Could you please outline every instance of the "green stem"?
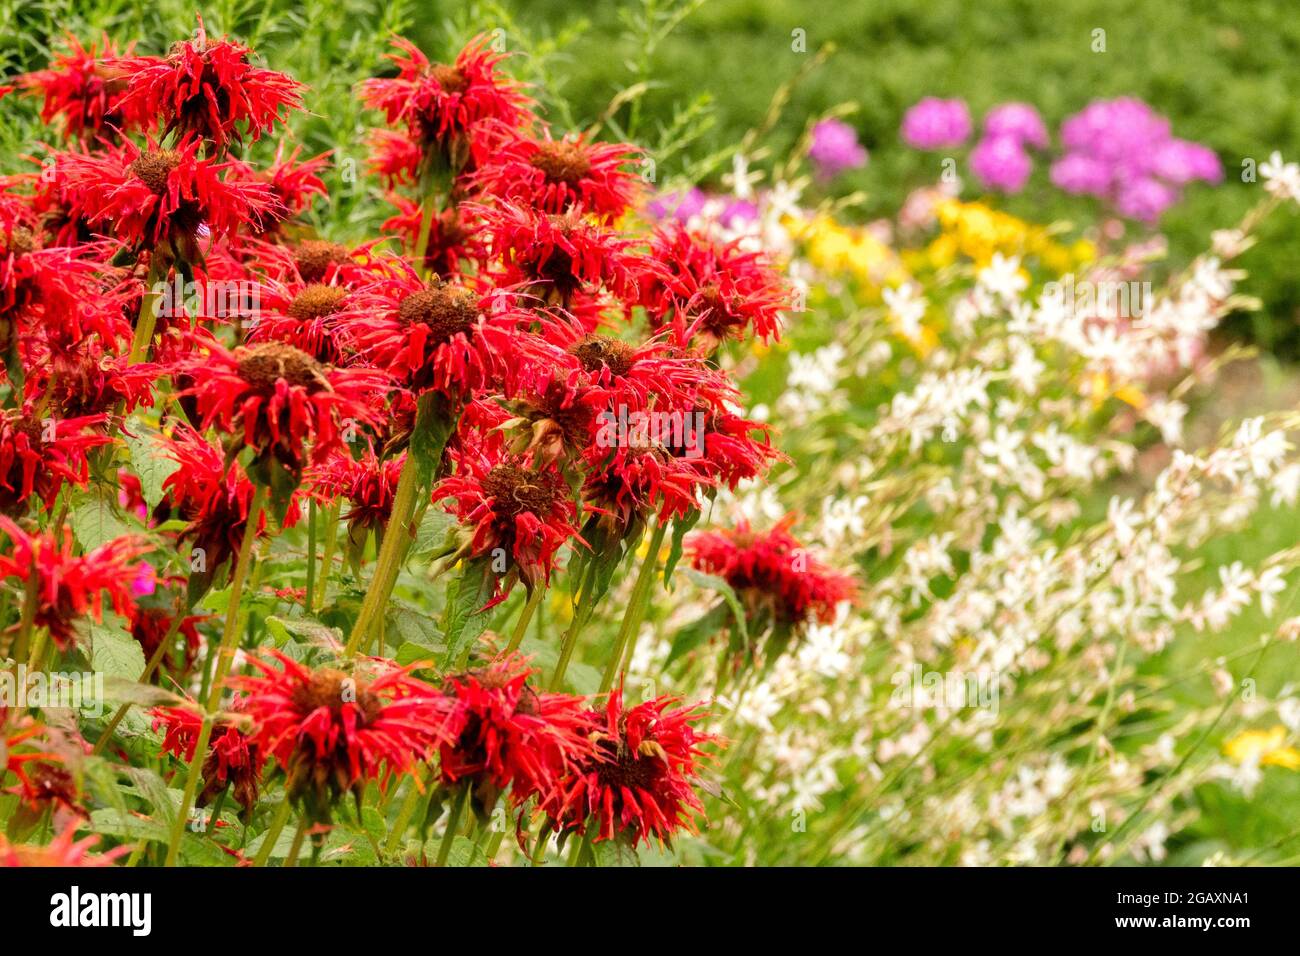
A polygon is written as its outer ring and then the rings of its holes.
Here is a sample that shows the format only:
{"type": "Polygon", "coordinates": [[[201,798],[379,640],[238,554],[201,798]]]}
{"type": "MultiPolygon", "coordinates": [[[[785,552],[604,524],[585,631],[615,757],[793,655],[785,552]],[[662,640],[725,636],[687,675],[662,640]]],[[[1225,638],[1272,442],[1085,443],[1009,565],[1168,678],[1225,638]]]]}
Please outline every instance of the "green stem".
{"type": "Polygon", "coordinates": [[[388,601],[411,538],[409,525],[418,496],[417,465],[412,454],[408,453],[403,465],[395,492],[390,517],[377,559],[375,568],[360,611],[344,651],[345,657],[353,657],[368,638],[376,620],[388,601]]]}
{"type": "Polygon", "coordinates": [[[314,498],[310,498],[308,508],[308,538],[307,571],[305,606],[307,613],[310,615],[314,606],[316,575],[317,527],[317,506],[314,498]]]}
{"type": "Polygon", "coordinates": [[[175,866],[191,808],[195,798],[214,723],[212,715],[207,715],[203,720],[192,758],[189,765],[180,805],[177,809],[170,835],[164,866],[169,867],[175,866]]]}
{"type": "Polygon", "coordinates": [[[164,258],[155,250],[150,257],[150,265],[135,325],[134,333],[129,353],[128,363],[132,365],[141,363],[146,359],[157,326],[159,295],[153,291],[153,287],[164,278],[168,268],[164,265],[164,258]]]}
{"type": "Polygon", "coordinates": [[[390,831],[385,846],[386,852],[391,855],[396,853],[407,828],[418,806],[423,793],[420,779],[422,772],[417,770],[417,775],[413,778],[411,787],[401,807],[390,831]]]}
{"type": "Polygon", "coordinates": [[[28,670],[31,674],[44,670],[44,659],[47,647],[48,637],[48,628],[42,627],[35,630],[35,634],[28,662],[28,670]]]}
{"type": "Polygon", "coordinates": [[[264,838],[254,861],[254,866],[260,867],[265,866],[270,856],[289,815],[291,808],[287,793],[277,809],[273,818],[265,833],[264,838]]]}
{"type": "Polygon", "coordinates": [[[289,853],[284,863],[284,868],[290,868],[295,866],[305,837],[308,826],[307,816],[301,815],[299,822],[289,853]]]}
{"type": "MultiPolygon", "coordinates": [[[[318,605],[324,606],[328,590],[330,577],[333,569],[333,561],[337,540],[337,532],[340,519],[341,505],[338,501],[328,507],[325,526],[324,547],[321,565],[319,593],[317,600],[318,605]]],[[[314,612],[316,608],[309,606],[309,612],[314,612]]]]}
{"type": "Polygon", "coordinates": [[[232,664],[239,637],[240,604],[245,581],[248,574],[254,542],[267,493],[266,488],[258,484],[255,488],[244,530],[228,602],[222,639],[217,651],[216,666],[208,689],[207,710],[210,714],[216,711],[222,695],[224,682],[232,664]]]}
{"type": "Polygon", "coordinates": [[[584,562],[581,572],[577,603],[574,608],[573,617],[563,637],[559,657],[549,685],[550,691],[557,691],[561,688],[566,671],[576,646],[578,636],[590,615],[591,593],[596,575],[596,563],[593,557],[584,562]]]}
{"type": "Polygon", "coordinates": [[[507,655],[519,649],[530,622],[545,591],[545,586],[535,586],[531,590],[521,611],[510,640],[506,650],[507,655]]]}
{"type": "Polygon", "coordinates": [[[626,608],[622,623],[599,687],[598,694],[605,694],[610,690],[621,666],[624,671],[630,664],[640,627],[648,608],[649,598],[655,576],[657,572],[659,555],[668,526],[667,522],[660,522],[655,528],[635,581],[632,595],[626,608]]]}
{"type": "Polygon", "coordinates": [[[461,784],[450,810],[445,832],[443,836],[435,863],[436,867],[445,867],[458,830],[461,817],[468,799],[469,791],[469,784],[461,784]]]}

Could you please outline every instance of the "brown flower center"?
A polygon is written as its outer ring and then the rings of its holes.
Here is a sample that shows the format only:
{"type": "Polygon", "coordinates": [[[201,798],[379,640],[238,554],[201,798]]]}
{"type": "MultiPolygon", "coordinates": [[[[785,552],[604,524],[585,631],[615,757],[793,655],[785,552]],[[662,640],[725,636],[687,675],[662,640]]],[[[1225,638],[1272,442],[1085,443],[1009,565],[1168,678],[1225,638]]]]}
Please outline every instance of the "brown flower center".
{"type": "MultiPolygon", "coordinates": [[[[600,786],[617,790],[624,787],[635,789],[652,789],[662,770],[662,762],[658,757],[631,751],[624,742],[606,739],[599,741],[599,746],[608,759],[595,765],[600,786]]],[[[644,751],[651,742],[647,741],[643,745],[644,751]]]]}
{"type": "Polygon", "coordinates": [[[543,143],[529,161],[534,168],[541,170],[550,182],[562,182],[572,185],[576,184],[591,170],[591,163],[583,149],[575,143],[564,141],[543,143]]]}
{"type": "Polygon", "coordinates": [[[295,251],[295,260],[299,273],[306,282],[313,283],[322,281],[331,265],[341,265],[351,260],[347,248],[339,244],[320,240],[310,240],[300,244],[295,251]]]}
{"type": "Polygon", "coordinates": [[[130,172],[143,182],[157,195],[162,195],[166,192],[170,173],[179,164],[180,158],[178,153],[172,150],[163,150],[140,154],[129,166],[130,172]]]}
{"type": "Polygon", "coordinates": [[[35,248],[35,237],[30,229],[20,226],[15,226],[7,237],[0,235],[0,254],[9,255],[7,254],[20,255],[32,252],[35,248]]]}
{"type": "Polygon", "coordinates": [[[320,284],[312,284],[305,287],[292,301],[286,309],[287,315],[300,321],[307,321],[323,318],[337,311],[346,295],[346,290],[339,287],[320,284]]]}
{"type": "Polygon", "coordinates": [[[559,496],[559,489],[553,476],[544,475],[507,462],[494,466],[482,480],[484,491],[494,499],[494,512],[511,517],[524,513],[544,515],[550,511],[559,496]]]}
{"type": "Polygon", "coordinates": [[[337,670],[325,668],[313,673],[309,681],[295,688],[292,697],[293,704],[300,714],[307,715],[321,708],[328,708],[334,716],[338,716],[346,703],[355,703],[362,714],[363,722],[369,722],[377,717],[382,707],[380,699],[368,689],[368,684],[337,670]]]}
{"type": "Polygon", "coordinates": [[[469,87],[469,80],[462,71],[455,67],[449,65],[439,64],[434,66],[430,72],[433,77],[444,90],[449,93],[462,93],[469,87]]]}
{"type": "Polygon", "coordinates": [[[606,367],[616,377],[622,377],[628,374],[635,362],[635,348],[628,343],[606,336],[593,334],[588,336],[571,348],[570,352],[578,358],[587,372],[596,373],[606,367]]]}
{"type": "Polygon", "coordinates": [[[325,368],[308,354],[292,346],[278,342],[271,342],[248,349],[239,361],[238,369],[240,377],[251,385],[260,389],[273,389],[279,379],[283,379],[292,385],[311,389],[329,387],[325,375],[325,368]]]}
{"type": "Polygon", "coordinates": [[[407,326],[418,323],[428,326],[432,331],[436,343],[446,342],[459,333],[469,333],[478,317],[477,300],[473,293],[463,288],[439,283],[407,296],[398,306],[398,319],[407,326]]]}

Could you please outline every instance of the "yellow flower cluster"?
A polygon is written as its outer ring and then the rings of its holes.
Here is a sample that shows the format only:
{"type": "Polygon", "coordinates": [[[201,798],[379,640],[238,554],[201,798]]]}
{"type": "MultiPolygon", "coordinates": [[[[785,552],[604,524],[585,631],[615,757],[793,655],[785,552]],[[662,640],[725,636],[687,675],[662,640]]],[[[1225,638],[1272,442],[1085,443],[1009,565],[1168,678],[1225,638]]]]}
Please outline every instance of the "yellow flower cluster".
{"type": "Polygon", "coordinates": [[[1294,747],[1285,744],[1286,730],[1281,724],[1266,730],[1250,730],[1244,731],[1225,743],[1223,748],[1226,755],[1236,764],[1254,763],[1260,766],[1277,766],[1292,770],[1300,770],[1300,752],[1294,747]]]}
{"type": "Polygon", "coordinates": [[[935,212],[942,232],[924,248],[907,254],[906,261],[914,271],[943,268],[952,264],[961,256],[979,266],[987,265],[995,253],[1038,260],[1045,268],[1058,275],[1072,270],[1095,257],[1095,248],[1087,240],[1079,240],[1068,246],[1055,241],[1048,230],[977,202],[963,202],[953,199],[944,199],[935,204],[935,212]]]}
{"type": "Polygon", "coordinates": [[[826,213],[819,213],[809,219],[787,221],[786,225],[794,239],[803,243],[805,257],[817,270],[826,275],[851,277],[857,280],[870,298],[878,299],[880,287],[900,285],[910,277],[896,252],[863,227],[841,225],[826,213]]]}

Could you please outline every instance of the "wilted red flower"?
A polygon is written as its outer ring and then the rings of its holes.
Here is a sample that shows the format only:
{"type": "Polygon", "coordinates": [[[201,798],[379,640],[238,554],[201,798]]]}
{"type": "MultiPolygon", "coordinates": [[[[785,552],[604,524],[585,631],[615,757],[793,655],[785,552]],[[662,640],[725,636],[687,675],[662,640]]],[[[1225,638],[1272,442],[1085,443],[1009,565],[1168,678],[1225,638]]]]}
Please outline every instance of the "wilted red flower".
{"type": "Polygon", "coordinates": [[[540,213],[533,209],[504,202],[489,209],[476,207],[486,221],[492,249],[498,250],[502,266],[498,281],[503,286],[521,287],[547,304],[568,307],[578,293],[594,295],[604,289],[619,297],[628,296],[634,292],[632,242],[591,222],[575,207],[562,214],[540,213]]]}
{"type": "MultiPolygon", "coordinates": [[[[170,632],[176,617],[175,612],[167,607],[137,605],[131,617],[129,630],[132,636],[141,646],[145,659],[150,659],[170,632]]],[[[179,677],[188,675],[197,659],[200,643],[197,625],[204,617],[196,615],[185,617],[177,627],[177,633],[184,641],[184,659],[178,666],[175,653],[166,652],[161,660],[161,666],[154,676],[155,683],[161,680],[160,673],[164,669],[179,677]]]]}
{"type": "Polygon", "coordinates": [[[119,107],[142,119],[151,130],[161,126],[165,133],[178,132],[182,138],[194,135],[223,146],[230,138],[248,134],[254,140],[278,122],[283,124],[289,111],[299,109],[301,84],[284,74],[250,65],[251,50],[225,38],[210,41],[200,17],[195,39],[175,42],[166,57],[124,57],[112,64],[126,74],[127,87],[119,107]]]}
{"type": "Polygon", "coordinates": [[[788,532],[795,516],[788,516],[767,532],[753,532],[746,520],[740,520],[735,528],[696,532],[686,539],[686,549],[693,566],[702,571],[722,577],[736,592],[752,616],[763,613],[778,623],[797,626],[812,621],[833,622],[838,604],[855,599],[857,588],[851,575],[829,568],[788,532]]]}
{"type": "Polygon", "coordinates": [[[593,468],[583,487],[583,500],[589,509],[602,512],[617,532],[625,532],[639,526],[640,522],[652,515],[658,515],[660,521],[686,516],[700,507],[700,491],[717,485],[711,470],[703,459],[677,456],[659,446],[619,448],[593,468]]]}
{"type": "Polygon", "coordinates": [[[111,442],[110,437],[94,430],[105,423],[107,416],[99,415],[60,419],[39,418],[33,408],[0,412],[0,513],[18,514],[25,510],[31,497],[36,497],[47,510],[51,508],[65,481],[84,488],[89,479],[88,450],[111,442]]]}
{"type": "Polygon", "coordinates": [[[520,575],[530,588],[549,579],[557,550],[571,538],[583,542],[575,522],[576,510],[568,484],[553,465],[534,470],[522,459],[512,456],[494,459],[476,449],[451,454],[457,470],[435,488],[434,499],[455,498],[454,513],[473,533],[464,550],[470,557],[486,556],[498,548],[510,555],[520,575]]]}
{"type": "Polygon", "coordinates": [[[439,745],[449,740],[449,702],[434,688],[410,676],[409,670],[387,667],[371,680],[329,668],[309,669],[275,651],[270,651],[281,667],[250,657],[260,675],[233,677],[230,683],[245,695],[238,708],[254,720],[253,738],[264,754],[274,756],[285,776],[289,798],[300,803],[312,820],[329,820],[330,808],[343,793],[352,792],[359,802],[366,782],[375,779],[383,788],[394,773],[412,773],[417,762],[430,758],[439,745]]]}
{"type": "Polygon", "coordinates": [[[64,756],[48,747],[29,747],[34,739],[47,733],[47,728],[29,719],[23,719],[11,733],[0,733],[0,776],[5,769],[14,774],[18,784],[4,791],[19,796],[28,807],[42,811],[47,807],[76,811],[80,802],[76,780],[65,765],[64,756]]]}
{"type": "Polygon", "coordinates": [[[190,139],[164,150],[151,143],[145,152],[129,141],[88,154],[69,152],[59,156],[55,167],[60,177],[60,187],[70,207],[70,214],[85,219],[92,227],[105,229],[122,242],[135,247],[161,248],[188,262],[201,261],[200,231],[214,237],[227,236],[246,223],[260,229],[281,212],[271,186],[266,182],[241,180],[236,163],[222,163],[198,155],[202,140],[190,139]]]}
{"type": "Polygon", "coordinates": [[[408,262],[393,259],[391,269],[356,291],[339,317],[339,326],[351,344],[366,361],[391,373],[401,385],[417,393],[432,390],[450,397],[460,398],[480,389],[500,384],[508,388],[532,367],[521,355],[520,323],[527,317],[508,306],[500,307],[501,300],[487,300],[466,286],[436,279],[425,282],[408,262]]]}
{"type": "Polygon", "coordinates": [[[656,266],[641,276],[641,300],[658,329],[670,329],[677,344],[685,347],[695,341],[708,353],[726,338],[743,338],[748,331],[764,341],[779,337],[781,323],[780,310],[789,303],[790,290],[764,252],[743,250],[738,241],[723,244],[689,230],[674,221],[656,228],[648,258],[656,266]]]}
{"type": "Polygon", "coordinates": [[[560,693],[537,692],[526,683],[532,672],[523,657],[511,656],[494,661],[484,668],[448,677],[442,686],[451,703],[451,739],[440,747],[440,775],[446,788],[465,782],[472,786],[475,808],[481,815],[491,811],[501,792],[510,789],[510,801],[517,806],[532,796],[549,797],[559,778],[579,762],[592,758],[592,743],[587,734],[587,715],[582,698],[560,693]]]}
{"type": "Polygon", "coordinates": [[[191,383],[179,394],[194,397],[204,430],[215,424],[254,452],[255,459],[249,473],[268,486],[293,488],[299,484],[308,457],[303,445],[312,442],[311,460],[321,462],[342,443],[342,429],[350,422],[355,429],[375,418],[374,402],[382,396],[388,378],[376,370],[364,368],[335,369],[321,364],[304,352],[286,343],[270,342],[229,351],[213,340],[204,341],[196,352],[178,361],[174,370],[191,383]],[[282,487],[281,476],[289,482],[282,487]]]}
{"type": "Polygon", "coordinates": [[[0,832],[0,867],[104,867],[113,866],[116,859],[129,853],[132,848],[130,844],[118,847],[101,854],[90,852],[100,841],[100,835],[92,835],[75,841],[75,831],[85,823],[79,820],[72,820],[49,844],[42,846],[13,844],[0,832]]]}
{"type": "Polygon", "coordinates": [[[494,145],[490,156],[472,178],[475,187],[496,198],[524,204],[543,212],[560,214],[574,207],[610,223],[627,210],[641,193],[641,185],[636,176],[624,170],[623,165],[638,158],[640,154],[636,148],[627,144],[587,143],[580,137],[552,140],[548,134],[538,140],[527,136],[502,136],[494,145]]]}
{"type": "Polygon", "coordinates": [[[397,37],[392,41],[398,52],[386,55],[399,69],[398,77],[368,79],[361,85],[361,97],[369,107],[383,111],[389,126],[404,125],[419,148],[425,151],[439,149],[454,170],[462,169],[471,160],[481,162],[489,147],[481,136],[471,135],[482,123],[500,124],[509,129],[519,128],[529,120],[532,101],[522,93],[520,85],[498,71],[497,66],[506,55],[491,51],[487,36],[478,36],[461,51],[453,65],[434,64],[410,41],[397,37]]]}
{"type": "Polygon", "coordinates": [[[104,592],[108,593],[113,610],[124,617],[129,616],[137,596],[153,590],[153,570],[147,563],[134,560],[153,549],[142,538],[124,537],[107,542],[80,556],[74,555],[72,532],[62,528],[62,543],[52,534],[29,535],[10,519],[0,516],[0,528],[10,537],[12,548],[8,554],[0,554],[0,578],[13,578],[25,584],[35,576],[37,605],[33,621],[36,626],[47,628],[51,639],[60,651],[65,650],[75,641],[75,622],[88,614],[102,621],[104,592]]]}
{"type": "Polygon", "coordinates": [[[592,840],[625,839],[634,847],[653,838],[663,844],[670,844],[673,835],[683,829],[695,833],[694,816],[704,810],[695,790],[704,745],[717,742],[717,737],[697,731],[693,726],[707,715],[695,707],[676,707],[677,698],[661,696],[624,711],[621,689],[609,696],[604,712],[590,712],[589,734],[597,754],[570,773],[541,805],[557,829],[585,832],[589,819],[595,817],[596,835],[592,840]]]}
{"type": "MultiPolygon", "coordinates": [[[[30,369],[24,384],[29,403],[47,399],[47,415],[69,420],[104,420],[108,414],[127,414],[142,404],[152,404],[154,386],[159,374],[159,368],[151,363],[131,363],[128,355],[109,355],[98,341],[88,340],[75,349],[47,353],[34,371],[30,369]]],[[[40,352],[33,347],[29,353],[29,360],[40,352]]]]}
{"type": "MultiPolygon", "coordinates": [[[[235,718],[220,719],[213,727],[201,771],[204,787],[196,799],[196,806],[207,806],[229,787],[235,800],[248,812],[256,805],[259,791],[259,781],[266,759],[256,741],[238,727],[235,718]]],[[[199,713],[187,707],[160,707],[152,709],[154,731],[163,728],[162,753],[169,753],[187,764],[193,761],[203,720],[199,713]]]]}
{"type": "Polygon", "coordinates": [[[66,39],[68,52],[56,56],[48,69],[27,73],[16,78],[16,86],[28,93],[44,96],[40,119],[48,125],[57,116],[63,117],[65,137],[71,138],[112,138],[119,132],[137,128],[139,118],[123,108],[122,101],[126,88],[125,72],[117,62],[120,54],[106,36],[101,40],[102,54],[95,44],[84,46],[70,33],[66,39]]]}
{"type": "Polygon", "coordinates": [[[577,459],[587,451],[598,432],[598,416],[608,407],[608,395],[603,389],[569,384],[562,373],[546,380],[546,385],[531,388],[520,394],[512,406],[519,418],[528,424],[530,430],[525,447],[514,449],[530,456],[539,463],[554,462],[562,456],[577,459]]]}

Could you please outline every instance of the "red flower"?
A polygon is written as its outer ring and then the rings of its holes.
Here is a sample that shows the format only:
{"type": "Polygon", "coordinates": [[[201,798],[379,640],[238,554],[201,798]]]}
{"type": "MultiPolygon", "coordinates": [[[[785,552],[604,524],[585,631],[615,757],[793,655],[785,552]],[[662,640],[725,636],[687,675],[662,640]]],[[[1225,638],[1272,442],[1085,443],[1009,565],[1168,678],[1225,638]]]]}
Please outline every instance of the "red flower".
{"type": "MultiPolygon", "coordinates": [[[[229,787],[235,799],[248,814],[256,804],[259,791],[259,781],[266,759],[257,742],[229,720],[221,719],[213,727],[201,771],[204,787],[196,800],[196,806],[207,806],[229,787]]],[[[152,726],[156,732],[162,726],[164,734],[160,752],[171,754],[187,764],[193,761],[203,718],[197,711],[183,707],[158,707],[151,711],[154,718],[152,726]]]]}
{"type": "Polygon", "coordinates": [[[560,693],[537,692],[526,683],[532,672],[523,658],[514,656],[496,660],[483,669],[449,677],[443,687],[451,703],[451,739],[440,747],[440,772],[443,785],[450,788],[464,781],[473,787],[476,809],[485,814],[491,810],[501,792],[509,788],[511,802],[517,806],[533,796],[549,797],[560,778],[579,762],[592,758],[592,744],[586,733],[587,716],[582,698],[560,693]]]}
{"type": "Polygon", "coordinates": [[[632,269],[634,259],[629,252],[632,242],[592,223],[576,208],[559,215],[539,213],[535,210],[504,202],[491,209],[478,208],[487,223],[492,248],[499,251],[502,265],[499,284],[507,286],[522,286],[549,305],[568,306],[580,292],[592,297],[604,289],[619,297],[631,294],[635,288],[632,269]]]}
{"type": "Polygon", "coordinates": [[[301,84],[284,74],[250,65],[251,50],[227,39],[209,40],[200,17],[196,38],[175,43],[166,58],[134,57],[118,59],[113,65],[126,73],[127,87],[120,104],[122,109],[142,118],[150,130],[161,126],[165,133],[177,132],[182,138],[194,135],[220,145],[246,134],[255,140],[276,123],[284,123],[287,112],[300,108],[301,84]]]}
{"type": "MultiPolygon", "coordinates": [[[[298,162],[301,146],[295,147],[289,155],[285,156],[286,145],[283,141],[278,144],[271,166],[259,171],[250,165],[236,162],[234,167],[240,170],[240,178],[247,181],[261,181],[269,185],[273,196],[276,219],[290,219],[304,212],[309,206],[313,196],[326,196],[327,192],[325,185],[317,174],[329,164],[330,152],[322,153],[310,159],[298,162]]],[[[272,226],[279,224],[273,221],[272,226]]]]}
{"type": "MultiPolygon", "coordinates": [[[[179,465],[163,482],[164,497],[155,510],[155,517],[161,521],[175,516],[189,523],[178,538],[191,541],[191,580],[212,581],[220,568],[226,565],[228,577],[243,538],[255,489],[238,462],[227,463],[221,449],[211,444],[192,428],[182,425],[163,445],[163,452],[179,465]]],[[[292,501],[282,526],[291,527],[299,515],[292,501]]],[[[268,516],[262,511],[255,534],[265,533],[268,516]]]]}
{"type": "Polygon", "coordinates": [[[13,844],[0,832],[0,867],[105,867],[114,865],[114,860],[131,852],[131,845],[120,846],[102,854],[91,854],[91,849],[97,845],[100,839],[99,835],[92,835],[78,841],[74,839],[76,830],[82,825],[82,821],[74,820],[48,844],[44,846],[13,844]]]}
{"type": "Polygon", "coordinates": [[[414,185],[419,178],[421,165],[424,161],[424,153],[421,145],[402,132],[385,129],[375,129],[370,131],[367,137],[368,152],[367,169],[382,181],[386,188],[391,189],[400,185],[414,185]]]}
{"type": "Polygon", "coordinates": [[[131,364],[127,355],[108,355],[97,341],[86,340],[76,350],[48,353],[37,369],[29,370],[25,384],[28,401],[35,402],[47,396],[49,412],[70,420],[86,418],[103,419],[109,414],[128,413],[141,405],[152,404],[154,384],[159,374],[158,366],[148,363],[131,364]]]}
{"type": "Polygon", "coordinates": [[[788,532],[795,516],[788,516],[766,533],[752,532],[747,521],[740,520],[734,530],[723,529],[694,533],[687,538],[686,549],[693,566],[702,571],[724,578],[744,601],[749,612],[765,612],[778,623],[797,626],[810,621],[831,623],[841,602],[855,600],[857,588],[852,576],[829,568],[788,532]]]}
{"type": "Polygon", "coordinates": [[[28,749],[27,745],[36,737],[47,734],[47,728],[29,719],[23,719],[15,730],[8,734],[0,733],[0,776],[6,769],[14,775],[18,783],[4,792],[18,795],[28,807],[40,811],[49,807],[80,812],[77,782],[65,765],[65,756],[48,749],[28,749]]]}
{"type": "Polygon", "coordinates": [[[727,338],[743,338],[748,331],[764,341],[780,337],[781,310],[791,298],[788,287],[764,252],[742,250],[737,240],[724,245],[690,231],[676,222],[659,227],[653,236],[649,260],[657,265],[642,276],[642,302],[660,329],[671,329],[676,342],[684,348],[696,338],[707,353],[727,338]]]}
{"type": "Polygon", "coordinates": [[[43,95],[42,121],[48,125],[57,115],[64,118],[64,136],[70,138],[111,138],[119,131],[137,128],[140,119],[121,105],[126,86],[124,69],[116,63],[120,54],[106,36],[102,39],[102,56],[94,44],[84,47],[73,35],[67,35],[68,52],[55,57],[49,69],[24,74],[16,78],[17,86],[28,93],[43,95]]]}
{"type": "Polygon", "coordinates": [[[386,377],[376,370],[362,368],[336,369],[324,366],[303,351],[283,343],[271,342],[229,351],[211,339],[200,344],[204,354],[196,352],[176,363],[176,372],[192,383],[179,394],[194,397],[204,430],[216,424],[225,432],[235,434],[238,443],[253,450],[255,459],[250,472],[264,484],[278,486],[280,470],[295,488],[307,461],[304,443],[312,442],[311,459],[320,462],[343,443],[341,430],[349,421],[354,428],[374,420],[373,402],[383,394],[386,377]]]}
{"type": "Polygon", "coordinates": [[[313,820],[328,820],[331,807],[341,794],[351,791],[359,800],[366,781],[377,780],[383,788],[394,773],[411,774],[417,762],[429,759],[438,746],[450,739],[448,701],[432,687],[410,676],[407,669],[384,669],[372,680],[327,668],[311,670],[272,650],[280,669],[254,657],[249,661],[262,673],[232,678],[231,684],[246,695],[238,709],[254,719],[252,737],[263,753],[274,756],[287,779],[288,798],[300,802],[313,820]]]}
{"type": "Polygon", "coordinates": [[[489,37],[478,36],[461,51],[453,65],[434,64],[411,42],[399,37],[392,41],[399,52],[386,55],[399,69],[398,77],[366,79],[361,88],[362,99],[369,107],[383,111],[389,125],[404,125],[415,143],[425,150],[439,149],[455,170],[463,167],[470,161],[481,162],[489,147],[481,136],[470,135],[484,122],[515,129],[529,121],[532,103],[517,83],[501,74],[496,67],[505,56],[489,50],[489,37]]]}
{"type": "Polygon", "coordinates": [[[237,165],[197,156],[202,140],[189,139],[168,150],[153,145],[145,152],[129,142],[91,154],[61,153],[55,168],[61,176],[61,187],[74,217],[82,217],[93,227],[105,230],[126,244],[146,248],[165,248],[186,261],[195,262],[202,258],[199,243],[201,230],[214,237],[226,236],[248,223],[259,229],[281,212],[269,183],[239,179],[237,165]]]}
{"type": "Polygon", "coordinates": [[[0,412],[0,512],[17,515],[27,508],[30,497],[36,497],[49,511],[65,481],[84,488],[89,479],[88,450],[111,442],[110,437],[92,430],[105,423],[106,416],[99,415],[59,419],[40,419],[30,409],[0,412]]]}
{"type": "Polygon", "coordinates": [[[627,210],[640,195],[640,181],[622,168],[623,164],[639,158],[637,148],[624,144],[586,143],[579,137],[552,140],[548,132],[542,140],[523,136],[502,136],[481,168],[474,174],[473,182],[476,187],[497,198],[525,204],[543,212],[558,214],[575,207],[610,223],[627,210]]]}
{"type": "Polygon", "coordinates": [[[347,309],[339,315],[339,326],[363,358],[375,366],[390,371],[401,385],[416,392],[432,390],[450,397],[464,397],[480,389],[502,385],[508,389],[532,368],[532,362],[522,361],[519,325],[527,316],[482,297],[466,286],[434,279],[426,284],[407,261],[392,260],[392,268],[361,288],[349,300],[347,309]]]}
{"type": "MultiPolygon", "coordinates": [[[[151,659],[173,625],[175,614],[169,608],[153,606],[136,606],[130,622],[130,631],[133,638],[140,644],[146,660],[151,659]]],[[[160,664],[175,676],[182,678],[190,673],[197,658],[200,642],[196,624],[204,618],[198,615],[185,617],[178,627],[177,632],[185,641],[184,661],[178,666],[171,648],[165,653],[160,664]]],[[[161,679],[156,670],[154,680],[158,683],[161,679]]]]}
{"type": "Polygon", "coordinates": [[[604,713],[591,712],[589,733],[597,753],[564,779],[542,806],[557,829],[584,832],[590,818],[595,817],[596,833],[593,842],[617,838],[628,840],[633,847],[643,841],[648,845],[652,837],[662,844],[670,844],[672,836],[683,829],[695,833],[694,816],[704,810],[695,792],[699,763],[704,754],[702,746],[716,741],[717,737],[697,731],[694,726],[706,715],[694,707],[676,708],[677,698],[659,697],[624,711],[621,691],[610,695],[604,713]]]}
{"type": "Polygon", "coordinates": [[[329,501],[340,496],[347,499],[351,507],[341,517],[348,522],[350,554],[360,560],[369,532],[383,533],[390,518],[395,491],[405,459],[404,454],[382,460],[368,447],[360,459],[354,459],[346,452],[337,453],[329,459],[314,478],[313,494],[329,501]]]}
{"type": "Polygon", "coordinates": [[[455,498],[454,514],[473,531],[465,550],[471,558],[489,555],[498,549],[511,556],[516,569],[530,588],[549,579],[558,549],[571,538],[585,544],[575,524],[576,510],[568,484],[553,465],[531,470],[522,459],[512,456],[492,458],[479,449],[452,452],[457,472],[436,487],[433,499],[455,498]]]}
{"type": "Polygon", "coordinates": [[[75,638],[74,623],[88,614],[100,621],[103,613],[103,593],[107,591],[113,611],[125,617],[131,614],[137,594],[152,583],[152,570],[148,564],[134,560],[153,549],[141,539],[125,537],[110,541],[81,556],[74,556],[71,530],[63,529],[62,544],[51,534],[29,535],[8,518],[0,516],[0,527],[11,539],[12,553],[0,555],[0,577],[17,579],[25,584],[35,576],[37,606],[33,624],[48,629],[50,637],[61,651],[70,647],[75,638]]]}
{"type": "MultiPolygon", "coordinates": [[[[248,335],[249,345],[271,342],[281,342],[303,351],[320,363],[339,364],[345,360],[345,351],[338,337],[336,315],[343,310],[349,290],[341,281],[304,283],[293,281],[285,282],[269,279],[258,285],[258,313],[248,335]]],[[[334,279],[340,279],[339,269],[333,269],[334,279]]]]}
{"type": "Polygon", "coordinates": [[[621,449],[590,474],[583,488],[584,501],[590,509],[604,513],[617,531],[626,532],[650,515],[658,515],[660,521],[686,516],[700,507],[699,491],[717,484],[704,460],[679,457],[661,448],[653,447],[621,449]]]}
{"type": "MultiPolygon", "coordinates": [[[[431,274],[447,279],[462,274],[464,262],[478,263],[481,267],[488,259],[487,237],[480,223],[476,222],[467,208],[452,204],[431,220],[424,261],[425,266],[431,274]]],[[[398,208],[399,212],[382,223],[381,230],[399,235],[412,255],[417,247],[424,215],[421,206],[413,201],[394,193],[387,196],[387,201],[398,208]]]]}

